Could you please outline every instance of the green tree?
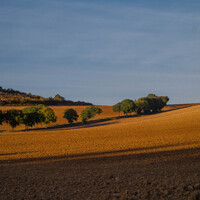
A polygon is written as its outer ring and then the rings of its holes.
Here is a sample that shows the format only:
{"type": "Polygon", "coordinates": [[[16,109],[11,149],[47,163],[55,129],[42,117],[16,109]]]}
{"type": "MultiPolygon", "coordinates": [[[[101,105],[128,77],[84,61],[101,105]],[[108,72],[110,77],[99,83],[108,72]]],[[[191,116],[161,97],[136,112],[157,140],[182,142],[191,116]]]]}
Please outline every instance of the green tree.
{"type": "Polygon", "coordinates": [[[129,113],[132,113],[133,112],[135,108],[135,104],[133,100],[127,99],[126,99],[121,102],[121,106],[119,107],[121,107],[121,111],[126,115],[129,113]]]}
{"type": "Polygon", "coordinates": [[[4,121],[8,124],[14,129],[14,128],[22,123],[23,118],[23,114],[21,110],[17,110],[13,109],[11,110],[7,110],[4,114],[4,121]]]}
{"type": "Polygon", "coordinates": [[[169,100],[170,99],[166,96],[157,96],[154,94],[150,94],[146,97],[143,97],[137,100],[140,102],[142,101],[144,103],[139,103],[141,108],[143,104],[143,109],[142,107],[141,112],[145,112],[143,113],[147,114],[152,112],[153,113],[160,111],[165,105],[166,107],[166,105],[169,100]]]}
{"type": "Polygon", "coordinates": [[[79,116],[76,111],[77,110],[75,110],[71,108],[72,109],[69,109],[65,110],[64,115],[63,117],[68,120],[68,121],[70,124],[74,122],[75,120],[76,122],[79,116]]]}
{"type": "Polygon", "coordinates": [[[166,106],[168,101],[169,101],[169,97],[167,96],[160,96],[158,102],[158,106],[160,111],[164,106],[166,106]]]}
{"type": "Polygon", "coordinates": [[[2,125],[3,119],[3,114],[1,110],[0,111],[0,125],[2,125]]]}
{"type": "Polygon", "coordinates": [[[147,97],[153,98],[151,97],[156,97],[158,96],[152,93],[148,94],[147,97]]]}
{"type": "Polygon", "coordinates": [[[81,113],[82,123],[85,123],[88,119],[93,118],[96,114],[100,114],[102,113],[102,109],[96,106],[92,106],[85,108],[81,113]]]}
{"type": "Polygon", "coordinates": [[[121,102],[118,103],[114,105],[113,105],[112,109],[113,107],[113,112],[118,112],[120,115],[121,109],[121,102]]]}
{"type": "Polygon", "coordinates": [[[58,94],[57,93],[53,99],[57,101],[64,101],[65,99],[65,98],[58,94]]]}
{"type": "Polygon", "coordinates": [[[138,99],[140,100],[135,101],[135,109],[134,109],[137,114],[141,114],[143,112],[144,113],[148,113],[149,109],[149,105],[147,101],[142,99],[138,99]]]}
{"type": "Polygon", "coordinates": [[[39,105],[37,106],[36,107],[37,111],[39,114],[39,120],[41,124],[45,124],[46,125],[52,122],[56,122],[57,120],[57,118],[53,110],[50,108],[44,105],[39,105]]]}
{"type": "Polygon", "coordinates": [[[168,101],[169,101],[169,97],[167,96],[160,96],[160,97],[162,100],[164,105],[166,106],[168,101]]]}
{"type": "Polygon", "coordinates": [[[26,107],[28,108],[24,108],[22,111],[23,115],[23,118],[22,123],[27,127],[32,127],[36,124],[40,123],[40,118],[41,118],[37,108],[35,107],[26,107]]]}

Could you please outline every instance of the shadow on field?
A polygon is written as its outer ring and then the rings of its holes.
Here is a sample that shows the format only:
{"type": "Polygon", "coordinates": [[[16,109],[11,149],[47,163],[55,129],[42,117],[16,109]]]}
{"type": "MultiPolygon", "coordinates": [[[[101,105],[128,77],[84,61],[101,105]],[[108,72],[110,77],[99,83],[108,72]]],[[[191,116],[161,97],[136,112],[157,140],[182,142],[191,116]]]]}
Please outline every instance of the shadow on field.
{"type": "Polygon", "coordinates": [[[53,125],[48,127],[34,128],[30,129],[20,130],[14,131],[17,132],[26,132],[31,131],[52,130],[52,131],[59,130],[66,130],[88,128],[92,127],[105,126],[113,124],[120,123],[116,121],[113,121],[113,119],[117,119],[120,117],[115,117],[113,118],[109,118],[93,120],[89,121],[84,124],[80,122],[75,123],[71,124],[65,124],[53,125]]]}
{"type": "Polygon", "coordinates": [[[200,105],[198,104],[191,105],[193,104],[179,104],[177,105],[168,105],[164,108],[172,107],[171,109],[169,108],[169,110],[163,110],[160,112],[168,112],[181,109],[185,108],[194,107],[192,106],[196,105],[200,105]]]}
{"type": "Polygon", "coordinates": [[[22,152],[8,153],[0,154],[0,156],[12,155],[23,154],[37,152],[35,151],[31,151],[29,152],[22,152]]]}
{"type": "Polygon", "coordinates": [[[122,157],[129,158],[133,158],[131,159],[138,158],[147,158],[151,155],[158,155],[156,156],[162,155],[164,152],[166,155],[171,154],[177,155],[183,153],[181,152],[191,153],[191,155],[195,153],[200,153],[200,147],[193,148],[189,148],[185,149],[182,147],[182,149],[174,150],[160,150],[159,149],[170,147],[175,147],[173,148],[179,147],[186,145],[195,145],[200,144],[200,142],[190,142],[186,143],[185,141],[185,143],[166,145],[161,145],[149,147],[139,148],[135,148],[120,150],[113,151],[97,152],[88,153],[80,154],[68,155],[54,156],[48,157],[34,158],[20,159],[4,160],[0,160],[0,164],[5,164],[35,162],[40,162],[44,161],[51,162],[67,160],[67,161],[74,160],[85,160],[92,159],[117,158],[124,158],[122,157]],[[148,152],[142,153],[138,151],[143,151],[146,150],[159,150],[159,151],[155,152],[148,152]],[[128,153],[126,154],[123,153],[128,153]]]}

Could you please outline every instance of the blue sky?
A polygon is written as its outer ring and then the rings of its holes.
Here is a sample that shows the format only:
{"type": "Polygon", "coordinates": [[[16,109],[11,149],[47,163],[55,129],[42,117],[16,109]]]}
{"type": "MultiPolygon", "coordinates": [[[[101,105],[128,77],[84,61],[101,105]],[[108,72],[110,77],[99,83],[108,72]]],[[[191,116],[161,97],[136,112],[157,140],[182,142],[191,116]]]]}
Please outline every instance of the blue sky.
{"type": "Polygon", "coordinates": [[[126,98],[136,99],[151,93],[159,95],[166,95],[170,97],[170,103],[181,103],[200,102],[200,0],[194,0],[110,0],[41,0],[0,0],[0,85],[4,88],[11,88],[40,95],[46,97],[53,96],[58,93],[70,100],[82,100],[101,105],[111,105],[126,98]]]}

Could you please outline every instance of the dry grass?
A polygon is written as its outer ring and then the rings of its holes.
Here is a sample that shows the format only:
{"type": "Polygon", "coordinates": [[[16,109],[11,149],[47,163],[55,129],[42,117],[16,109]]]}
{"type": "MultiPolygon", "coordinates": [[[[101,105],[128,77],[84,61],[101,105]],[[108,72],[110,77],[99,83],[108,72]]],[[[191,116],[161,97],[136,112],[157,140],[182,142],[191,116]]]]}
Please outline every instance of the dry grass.
{"type": "MultiPolygon", "coordinates": [[[[200,105],[190,107],[176,110],[172,109],[179,107],[168,107],[164,110],[172,110],[174,111],[165,112],[153,115],[148,115],[144,116],[118,119],[114,119],[107,122],[101,122],[100,126],[88,127],[76,127],[72,129],[66,128],[32,131],[4,132],[0,133],[0,160],[53,157],[60,156],[68,156],[69,160],[74,156],[83,157],[104,156],[124,154],[133,154],[137,153],[187,148],[196,147],[200,147],[200,105]]],[[[67,107],[60,106],[62,107],[52,107],[58,117],[58,124],[66,123],[65,119],[62,119],[63,113],[67,107]]],[[[119,115],[112,112],[112,107],[104,106],[102,115],[98,116],[97,118],[113,117],[119,115]]],[[[79,114],[84,107],[75,107],[79,114]]],[[[0,127],[3,129],[9,129],[6,125],[0,127]]],[[[4,107],[2,110],[8,108],[4,107]]],[[[16,107],[20,109],[23,107],[16,107]]]]}

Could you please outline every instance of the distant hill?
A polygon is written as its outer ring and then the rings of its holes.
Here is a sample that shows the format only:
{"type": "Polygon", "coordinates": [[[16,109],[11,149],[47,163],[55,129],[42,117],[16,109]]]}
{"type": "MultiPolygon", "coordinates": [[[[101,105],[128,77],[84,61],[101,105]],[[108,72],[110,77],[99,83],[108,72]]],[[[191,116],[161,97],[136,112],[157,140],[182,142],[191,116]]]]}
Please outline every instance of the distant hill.
{"type": "Polygon", "coordinates": [[[53,99],[52,97],[46,98],[42,97],[38,95],[34,95],[30,93],[21,92],[17,90],[14,90],[10,88],[6,89],[3,89],[0,85],[0,104],[1,106],[8,105],[35,105],[39,104],[50,105],[70,105],[68,106],[77,105],[92,105],[92,104],[87,102],[81,101],[76,101],[76,102],[69,100],[65,100],[64,97],[63,97],[58,94],[57,93],[53,99]]]}

